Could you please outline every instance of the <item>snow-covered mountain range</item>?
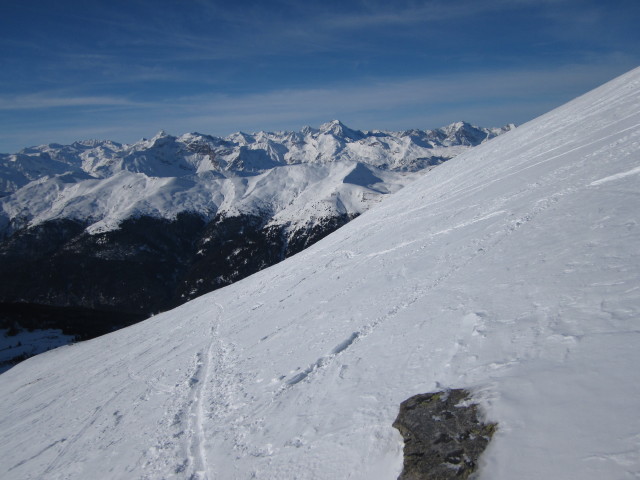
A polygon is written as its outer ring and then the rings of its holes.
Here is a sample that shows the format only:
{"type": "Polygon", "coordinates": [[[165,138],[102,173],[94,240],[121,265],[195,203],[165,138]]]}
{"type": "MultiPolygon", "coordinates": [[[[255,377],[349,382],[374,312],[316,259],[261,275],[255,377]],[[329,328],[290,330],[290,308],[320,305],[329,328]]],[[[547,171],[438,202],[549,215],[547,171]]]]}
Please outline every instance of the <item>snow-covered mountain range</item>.
{"type": "Polygon", "coordinates": [[[0,301],[113,310],[121,314],[148,314],[164,310],[203,293],[228,284],[294,254],[364,212],[386,195],[398,190],[434,166],[514,127],[481,129],[461,122],[437,130],[394,132],[352,130],[336,120],[316,128],[306,127],[300,132],[234,134],[224,139],[193,133],[175,137],[161,132],[151,139],[124,146],[110,141],[89,141],[27,148],[16,154],[0,155],[0,239],[0,272],[13,280],[0,286],[0,301]]]}
{"type": "Polygon", "coordinates": [[[236,133],[224,139],[193,133],[175,137],[160,131],[155,137],[128,146],[109,141],[86,141],[64,146],[55,144],[25,149],[16,154],[0,156],[0,191],[4,192],[0,220],[9,233],[25,227],[38,225],[50,220],[71,219],[86,223],[88,233],[96,233],[116,229],[124,219],[146,215],[172,219],[180,212],[195,212],[208,218],[223,211],[228,217],[240,213],[270,213],[273,222],[301,222],[333,212],[361,213],[369,203],[361,191],[367,188],[375,194],[386,193],[405,183],[406,172],[417,172],[451,158],[465,150],[513,128],[480,128],[461,122],[437,130],[396,132],[363,132],[350,129],[337,120],[322,125],[318,130],[307,126],[300,132],[259,133],[255,134],[236,133]]]}
{"type": "Polygon", "coordinates": [[[632,479],[640,474],[640,379],[637,366],[640,361],[640,223],[640,69],[635,70],[537,119],[445,163],[306,250],[270,268],[131,327],[31,358],[0,376],[0,476],[7,479],[76,478],[391,479],[400,474],[403,441],[392,425],[401,401],[417,393],[454,388],[470,389],[497,429],[479,465],[478,480],[500,480],[553,478],[632,479]]]}

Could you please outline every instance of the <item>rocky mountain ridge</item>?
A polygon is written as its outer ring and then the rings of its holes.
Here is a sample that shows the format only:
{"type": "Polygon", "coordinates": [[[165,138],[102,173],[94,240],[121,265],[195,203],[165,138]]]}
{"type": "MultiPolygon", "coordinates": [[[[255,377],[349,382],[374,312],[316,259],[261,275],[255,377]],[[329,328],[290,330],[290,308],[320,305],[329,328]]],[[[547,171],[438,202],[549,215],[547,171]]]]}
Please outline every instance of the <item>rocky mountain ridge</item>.
{"type": "Polygon", "coordinates": [[[315,128],[306,126],[299,132],[261,132],[250,134],[238,132],[223,138],[196,133],[188,133],[177,137],[160,130],[152,139],[143,139],[133,144],[122,144],[109,140],[86,140],[67,145],[52,144],[26,148],[15,154],[0,154],[0,179],[2,196],[9,195],[33,180],[65,173],[86,174],[94,178],[107,178],[122,170],[145,174],[152,177],[176,177],[212,171],[222,175],[263,172],[273,167],[303,163],[325,163],[343,160],[361,161],[369,165],[393,171],[416,171],[462,151],[451,148],[474,146],[514,128],[512,124],[501,128],[480,128],[461,121],[435,130],[411,130],[396,132],[374,130],[365,132],[351,129],[337,119],[315,128]]]}

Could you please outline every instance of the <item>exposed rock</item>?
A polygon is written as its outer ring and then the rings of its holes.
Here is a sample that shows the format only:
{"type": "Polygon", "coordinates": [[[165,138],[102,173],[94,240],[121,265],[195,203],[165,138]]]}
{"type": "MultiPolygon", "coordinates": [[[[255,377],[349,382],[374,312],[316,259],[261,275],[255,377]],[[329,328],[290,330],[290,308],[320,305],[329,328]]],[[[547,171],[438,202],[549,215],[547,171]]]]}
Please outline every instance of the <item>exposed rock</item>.
{"type": "Polygon", "coordinates": [[[483,423],[478,417],[478,405],[471,402],[470,393],[462,388],[432,393],[418,394],[401,403],[399,415],[392,425],[400,431],[404,439],[404,465],[399,480],[430,480],[467,479],[476,469],[479,457],[485,449],[497,427],[495,423],[483,423]]]}

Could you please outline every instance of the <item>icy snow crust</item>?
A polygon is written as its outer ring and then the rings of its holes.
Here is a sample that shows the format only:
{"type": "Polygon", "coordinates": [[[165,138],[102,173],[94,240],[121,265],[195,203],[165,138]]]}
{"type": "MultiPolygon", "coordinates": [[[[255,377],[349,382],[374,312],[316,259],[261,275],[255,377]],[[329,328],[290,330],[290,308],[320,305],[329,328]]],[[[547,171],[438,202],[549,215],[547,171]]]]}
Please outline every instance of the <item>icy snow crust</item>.
{"type": "Polygon", "coordinates": [[[402,446],[400,434],[391,427],[401,401],[416,393],[451,387],[471,389],[498,429],[481,463],[479,479],[631,479],[640,476],[640,225],[640,68],[580,98],[439,167],[304,252],[237,283],[131,327],[91,341],[57,349],[28,360],[0,376],[0,477],[8,479],[63,478],[394,479],[401,470],[402,446]]]}

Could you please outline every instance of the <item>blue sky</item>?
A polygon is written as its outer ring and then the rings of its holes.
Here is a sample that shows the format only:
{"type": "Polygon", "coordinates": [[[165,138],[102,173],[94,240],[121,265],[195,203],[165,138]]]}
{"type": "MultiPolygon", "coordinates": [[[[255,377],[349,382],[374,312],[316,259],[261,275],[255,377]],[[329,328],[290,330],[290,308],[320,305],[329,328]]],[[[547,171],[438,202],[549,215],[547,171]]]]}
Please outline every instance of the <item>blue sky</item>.
{"type": "Polygon", "coordinates": [[[235,131],[294,130],[338,118],[352,128],[400,130],[410,128],[435,128],[461,119],[482,126],[523,123],[640,64],[640,0],[474,0],[248,1],[162,0],[58,1],[4,0],[0,4],[0,152],[14,152],[23,147],[52,142],[65,143],[88,138],[110,139],[126,143],[154,135],[160,128],[177,135],[192,131],[223,136],[235,131]]]}

